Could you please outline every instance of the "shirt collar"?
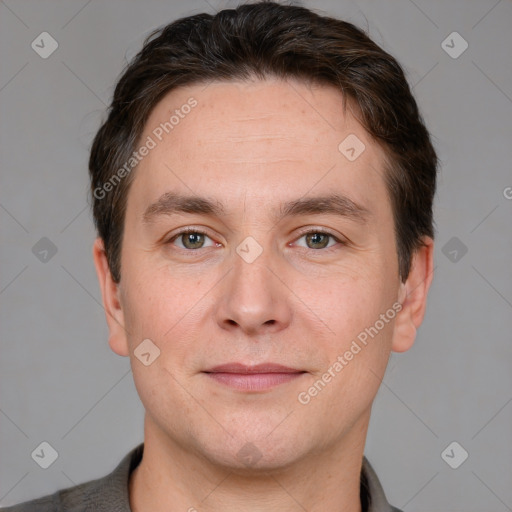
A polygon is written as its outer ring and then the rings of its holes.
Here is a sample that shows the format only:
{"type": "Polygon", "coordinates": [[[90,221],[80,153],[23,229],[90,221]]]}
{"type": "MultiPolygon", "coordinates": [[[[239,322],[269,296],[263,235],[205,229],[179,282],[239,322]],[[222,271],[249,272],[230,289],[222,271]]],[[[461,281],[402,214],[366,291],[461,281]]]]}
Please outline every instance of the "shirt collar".
{"type": "Polygon", "coordinates": [[[373,468],[367,459],[363,456],[363,461],[361,475],[361,489],[362,503],[363,501],[363,493],[366,493],[368,504],[367,512],[401,512],[401,511],[390,505],[387,500],[381,484],[373,468]]]}

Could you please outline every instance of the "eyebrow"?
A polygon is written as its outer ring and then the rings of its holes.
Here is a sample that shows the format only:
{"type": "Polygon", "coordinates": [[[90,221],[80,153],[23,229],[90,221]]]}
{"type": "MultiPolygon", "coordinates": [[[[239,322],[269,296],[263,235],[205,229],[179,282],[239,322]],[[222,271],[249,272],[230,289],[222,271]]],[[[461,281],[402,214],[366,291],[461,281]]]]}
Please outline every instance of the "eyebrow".
{"type": "Polygon", "coordinates": [[[219,217],[225,215],[225,210],[221,203],[207,198],[192,195],[186,196],[171,192],[166,192],[158,200],[147,207],[142,217],[143,223],[151,223],[156,217],[164,215],[170,215],[178,213],[191,213],[216,216],[219,217]]]}
{"type": "MultiPolygon", "coordinates": [[[[313,214],[330,214],[344,217],[361,224],[366,224],[372,213],[369,209],[357,203],[345,195],[336,193],[327,195],[301,198],[281,204],[278,209],[273,212],[273,220],[278,223],[282,218],[313,214]]],[[[166,192],[159,199],[147,207],[142,217],[143,223],[148,224],[154,221],[157,217],[182,213],[199,214],[221,217],[226,215],[226,209],[220,201],[193,195],[183,195],[171,192],[166,192]]]]}

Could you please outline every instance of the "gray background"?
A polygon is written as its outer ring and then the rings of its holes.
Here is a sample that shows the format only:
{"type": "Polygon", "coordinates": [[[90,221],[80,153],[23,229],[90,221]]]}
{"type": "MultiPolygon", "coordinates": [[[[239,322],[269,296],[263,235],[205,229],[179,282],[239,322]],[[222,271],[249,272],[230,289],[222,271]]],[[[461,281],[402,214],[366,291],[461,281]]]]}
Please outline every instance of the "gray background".
{"type": "MultiPolygon", "coordinates": [[[[87,202],[87,152],[126,57],[134,54],[148,30],[183,15],[233,6],[235,2],[203,1],[26,1],[0,0],[0,53],[1,168],[0,219],[2,232],[0,289],[1,312],[0,505],[9,505],[109,473],[130,449],[143,440],[143,410],[134,387],[128,359],[117,356],[108,348],[106,325],[91,255],[94,232],[87,202]],[[54,464],[44,471],[30,456],[41,441],[48,441],[60,454],[54,464]],[[30,46],[43,30],[49,32],[60,46],[48,59],[42,59],[30,46]],[[51,240],[58,252],[45,260],[33,247],[43,236],[51,240]]],[[[406,71],[442,161],[435,211],[437,224],[436,267],[426,318],[411,352],[393,355],[374,407],[366,451],[381,480],[391,503],[408,511],[512,511],[512,325],[511,232],[512,160],[512,4],[509,0],[451,1],[323,1],[303,3],[369,29],[370,36],[399,59],[406,71]],[[467,461],[453,470],[440,455],[455,440],[470,454],[467,461]],[[457,58],[450,57],[441,44],[455,30],[468,42],[468,49],[457,58]],[[469,250],[461,258],[463,245],[469,250]]],[[[461,40],[446,43],[459,50],[461,40]]],[[[460,448],[453,452],[452,461],[460,457],[460,448]]]]}

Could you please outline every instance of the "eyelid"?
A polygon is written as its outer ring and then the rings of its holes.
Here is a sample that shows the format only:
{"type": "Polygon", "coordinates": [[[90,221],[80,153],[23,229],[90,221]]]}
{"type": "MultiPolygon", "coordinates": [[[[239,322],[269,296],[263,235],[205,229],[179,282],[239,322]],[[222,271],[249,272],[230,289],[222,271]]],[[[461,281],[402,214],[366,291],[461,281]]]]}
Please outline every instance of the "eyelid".
{"type": "Polygon", "coordinates": [[[293,240],[295,241],[307,234],[314,233],[329,235],[339,243],[346,244],[350,241],[344,237],[326,228],[320,227],[313,227],[309,226],[299,232],[298,236],[293,240]]]}
{"type": "Polygon", "coordinates": [[[299,232],[302,235],[307,234],[311,232],[317,232],[321,233],[330,234],[335,237],[338,235],[333,231],[328,228],[312,225],[314,226],[308,226],[300,229],[299,232]]]}

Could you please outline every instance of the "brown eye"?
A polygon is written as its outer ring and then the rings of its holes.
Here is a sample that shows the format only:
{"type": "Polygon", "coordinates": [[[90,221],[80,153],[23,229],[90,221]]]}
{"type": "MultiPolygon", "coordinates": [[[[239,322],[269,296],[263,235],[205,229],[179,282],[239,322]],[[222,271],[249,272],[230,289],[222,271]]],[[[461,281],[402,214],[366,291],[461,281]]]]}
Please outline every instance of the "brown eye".
{"type": "Polygon", "coordinates": [[[208,247],[214,246],[215,244],[211,238],[207,234],[197,230],[198,229],[189,229],[176,234],[168,243],[174,244],[178,247],[182,249],[189,250],[196,250],[208,247]]]}
{"type": "Polygon", "coordinates": [[[196,249],[200,248],[204,243],[205,234],[200,233],[187,233],[180,235],[180,237],[184,247],[188,249],[196,249]]]}
{"type": "Polygon", "coordinates": [[[309,248],[314,249],[322,249],[328,246],[329,240],[332,236],[328,234],[317,232],[312,233],[308,233],[306,236],[306,242],[309,248]]]}
{"type": "Polygon", "coordinates": [[[316,250],[323,249],[329,249],[337,243],[344,243],[332,234],[328,232],[317,229],[315,230],[311,230],[302,234],[297,240],[295,244],[301,247],[308,249],[316,250]]]}

